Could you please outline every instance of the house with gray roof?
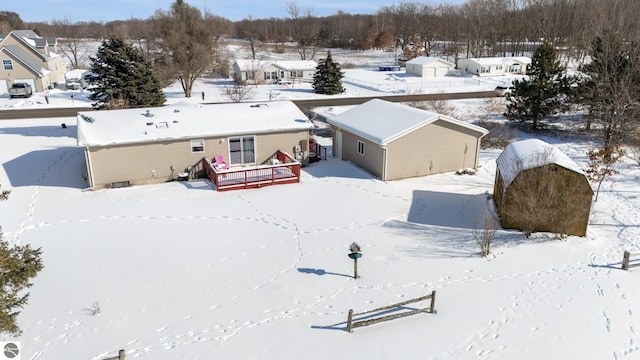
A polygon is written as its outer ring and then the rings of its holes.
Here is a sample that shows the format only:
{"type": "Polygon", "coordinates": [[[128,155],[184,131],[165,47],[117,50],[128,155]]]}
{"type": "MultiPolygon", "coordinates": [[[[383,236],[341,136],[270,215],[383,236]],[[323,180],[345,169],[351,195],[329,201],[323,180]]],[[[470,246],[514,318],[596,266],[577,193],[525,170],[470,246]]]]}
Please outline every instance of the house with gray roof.
{"type": "Polygon", "coordinates": [[[14,83],[18,82],[30,84],[35,91],[42,91],[52,88],[65,81],[64,75],[67,70],[62,61],[62,57],[57,48],[57,42],[55,38],[42,37],[30,30],[15,30],[4,36],[0,36],[0,95],[8,92],[8,88],[14,83]]]}

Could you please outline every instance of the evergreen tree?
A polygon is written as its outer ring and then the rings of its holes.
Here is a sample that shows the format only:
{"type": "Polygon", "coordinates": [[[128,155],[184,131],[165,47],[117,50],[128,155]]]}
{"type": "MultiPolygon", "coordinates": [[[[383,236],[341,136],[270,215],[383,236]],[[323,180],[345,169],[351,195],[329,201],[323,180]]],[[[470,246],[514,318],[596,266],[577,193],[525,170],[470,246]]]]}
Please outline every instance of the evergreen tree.
{"type": "Polygon", "coordinates": [[[165,97],[161,89],[160,83],[154,74],[151,63],[136,49],[119,38],[112,37],[103,41],[95,57],[91,57],[92,63],[91,69],[93,76],[90,83],[93,87],[90,99],[94,101],[93,107],[99,109],[127,108],[132,107],[159,106],[164,104],[165,97]]]}
{"type": "Polygon", "coordinates": [[[583,65],[580,69],[585,76],[581,78],[581,84],[577,88],[575,102],[586,105],[589,110],[587,129],[589,129],[592,120],[601,125],[603,147],[607,147],[621,143],[629,132],[630,125],[640,114],[640,65],[638,65],[638,59],[640,55],[640,44],[635,41],[629,41],[622,35],[613,31],[604,31],[603,34],[593,39],[590,51],[591,62],[583,65]]]}
{"type": "Polygon", "coordinates": [[[533,55],[531,64],[526,73],[529,78],[514,81],[514,91],[507,95],[507,111],[504,115],[510,120],[519,122],[528,125],[534,130],[543,127],[543,121],[559,112],[564,106],[569,87],[568,78],[564,75],[565,69],[557,59],[555,50],[551,44],[545,42],[537,48],[533,55]]]}
{"type": "MultiPolygon", "coordinates": [[[[28,245],[21,246],[19,245],[10,246],[3,238],[0,227],[0,333],[7,333],[13,335],[18,335],[22,332],[17,325],[16,319],[19,314],[18,309],[26,305],[29,295],[23,291],[31,286],[30,279],[34,278],[43,267],[41,259],[41,248],[33,249],[28,245]]],[[[0,200],[6,200],[10,192],[5,190],[1,192],[0,200]]]]}
{"type": "Polygon", "coordinates": [[[320,59],[314,75],[312,86],[314,90],[314,93],[331,95],[343,93],[344,89],[341,80],[344,75],[340,68],[339,63],[333,61],[331,55],[330,50],[327,54],[326,59],[320,59]]]}

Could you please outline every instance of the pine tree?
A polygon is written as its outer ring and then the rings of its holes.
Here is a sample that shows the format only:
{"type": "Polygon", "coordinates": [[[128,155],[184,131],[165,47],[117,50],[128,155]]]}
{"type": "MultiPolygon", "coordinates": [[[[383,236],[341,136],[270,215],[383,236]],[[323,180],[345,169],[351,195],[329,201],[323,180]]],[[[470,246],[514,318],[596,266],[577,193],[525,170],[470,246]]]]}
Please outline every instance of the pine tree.
{"type": "Polygon", "coordinates": [[[565,69],[557,59],[555,50],[551,44],[545,42],[536,49],[532,58],[532,62],[527,71],[528,79],[514,81],[514,92],[507,95],[507,111],[504,115],[510,120],[519,122],[528,125],[534,130],[543,127],[543,121],[559,112],[564,106],[569,87],[569,79],[564,75],[565,69]]]}
{"type": "Polygon", "coordinates": [[[341,81],[344,75],[340,67],[339,63],[333,61],[331,55],[330,50],[327,54],[326,59],[320,59],[314,75],[312,86],[314,90],[314,93],[331,95],[343,93],[344,89],[341,81]]]}
{"type": "MultiPolygon", "coordinates": [[[[18,309],[24,307],[30,294],[23,292],[32,285],[29,281],[36,276],[39,271],[43,268],[41,257],[41,248],[33,249],[28,245],[21,246],[19,245],[10,246],[3,238],[0,227],[0,333],[7,333],[13,335],[18,335],[22,332],[17,325],[17,317],[19,313],[18,309]]],[[[0,200],[6,200],[10,192],[5,190],[1,192],[0,200]]]]}
{"type": "Polygon", "coordinates": [[[112,37],[103,41],[95,57],[91,57],[92,63],[91,70],[93,74],[91,82],[93,89],[90,99],[94,101],[93,107],[98,109],[107,108],[107,109],[152,106],[164,105],[165,97],[161,89],[160,83],[154,74],[151,63],[136,49],[119,38],[112,37]]]}

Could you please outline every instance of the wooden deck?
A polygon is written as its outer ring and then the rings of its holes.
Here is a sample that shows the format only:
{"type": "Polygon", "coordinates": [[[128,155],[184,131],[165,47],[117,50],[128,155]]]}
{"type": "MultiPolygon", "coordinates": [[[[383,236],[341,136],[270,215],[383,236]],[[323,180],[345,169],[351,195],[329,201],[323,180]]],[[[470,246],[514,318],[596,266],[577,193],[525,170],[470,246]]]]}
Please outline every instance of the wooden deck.
{"type": "Polygon", "coordinates": [[[232,167],[228,169],[221,170],[214,167],[209,159],[205,158],[201,159],[207,176],[215,185],[217,191],[222,191],[255,188],[272,185],[283,184],[298,183],[300,179],[300,173],[301,163],[291,158],[288,154],[278,151],[263,164],[247,167],[232,167]]]}

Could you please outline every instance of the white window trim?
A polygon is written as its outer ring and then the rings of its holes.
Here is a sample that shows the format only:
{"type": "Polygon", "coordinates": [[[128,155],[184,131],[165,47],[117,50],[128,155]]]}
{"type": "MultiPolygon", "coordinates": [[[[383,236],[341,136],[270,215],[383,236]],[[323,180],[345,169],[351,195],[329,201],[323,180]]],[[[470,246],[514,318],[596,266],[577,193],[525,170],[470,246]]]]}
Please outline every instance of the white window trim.
{"type": "Polygon", "coordinates": [[[365,144],[363,141],[359,140],[357,140],[357,148],[356,150],[359,155],[364,156],[365,156],[365,144]]]}
{"type": "Polygon", "coordinates": [[[191,153],[201,153],[205,152],[205,144],[204,139],[194,139],[190,140],[191,149],[191,153]],[[201,147],[201,150],[197,150],[197,149],[201,147]]]}

